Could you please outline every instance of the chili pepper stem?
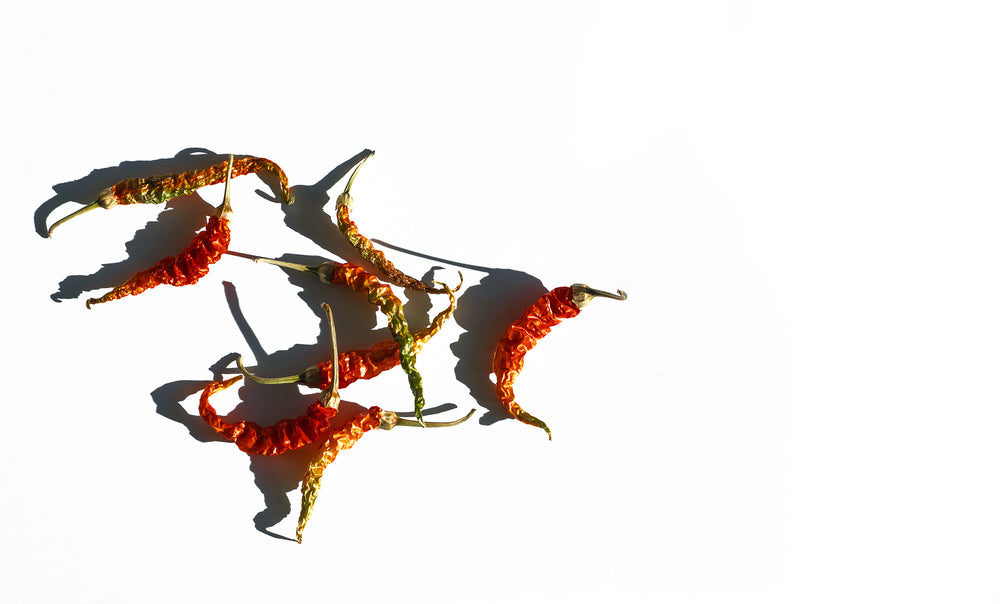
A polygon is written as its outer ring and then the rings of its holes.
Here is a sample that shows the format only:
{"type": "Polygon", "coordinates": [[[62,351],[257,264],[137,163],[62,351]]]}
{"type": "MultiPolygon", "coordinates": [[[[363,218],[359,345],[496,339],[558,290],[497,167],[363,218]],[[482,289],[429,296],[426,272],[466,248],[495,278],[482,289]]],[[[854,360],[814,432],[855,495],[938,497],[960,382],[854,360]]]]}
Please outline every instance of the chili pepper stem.
{"type": "Polygon", "coordinates": [[[328,304],[324,303],[322,307],[326,314],[331,332],[332,360],[333,358],[331,384],[321,397],[321,401],[326,407],[338,408],[341,400],[338,392],[339,376],[339,371],[337,339],[333,317],[332,310],[328,304]]]}
{"type": "Polygon", "coordinates": [[[59,226],[64,223],[75,217],[90,211],[101,206],[100,202],[95,201],[85,206],[57,221],[48,229],[48,237],[51,238],[54,230],[59,226]]]}
{"type": "Polygon", "coordinates": [[[351,209],[353,200],[350,194],[350,190],[357,175],[359,170],[364,164],[368,158],[375,154],[373,151],[358,163],[348,181],[342,194],[338,197],[336,205],[340,207],[345,205],[351,209]]]}
{"type": "Polygon", "coordinates": [[[218,208],[219,216],[222,218],[227,218],[232,212],[230,200],[230,184],[233,167],[233,154],[230,154],[227,164],[227,170],[225,182],[224,198],[222,205],[218,208]]]}
{"type": "Polygon", "coordinates": [[[258,376],[251,373],[245,367],[242,361],[242,357],[241,355],[237,357],[236,361],[239,371],[250,380],[260,384],[271,385],[294,383],[296,383],[301,379],[301,375],[270,378],[258,376]]]}
{"type": "Polygon", "coordinates": [[[233,251],[227,251],[226,253],[251,260],[257,263],[262,262],[304,272],[309,272],[318,273],[320,266],[309,266],[301,264],[288,262],[264,257],[256,255],[233,251]]]}
{"type": "Polygon", "coordinates": [[[573,301],[579,309],[587,305],[596,297],[603,297],[618,300],[627,300],[627,294],[623,291],[619,289],[617,294],[595,289],[583,284],[578,283],[571,286],[573,294],[573,301]]]}
{"type": "Polygon", "coordinates": [[[458,425],[469,419],[475,413],[475,409],[471,409],[464,417],[448,422],[421,422],[401,418],[397,413],[390,411],[383,411],[379,428],[386,430],[390,430],[397,426],[414,427],[449,427],[458,425]]]}

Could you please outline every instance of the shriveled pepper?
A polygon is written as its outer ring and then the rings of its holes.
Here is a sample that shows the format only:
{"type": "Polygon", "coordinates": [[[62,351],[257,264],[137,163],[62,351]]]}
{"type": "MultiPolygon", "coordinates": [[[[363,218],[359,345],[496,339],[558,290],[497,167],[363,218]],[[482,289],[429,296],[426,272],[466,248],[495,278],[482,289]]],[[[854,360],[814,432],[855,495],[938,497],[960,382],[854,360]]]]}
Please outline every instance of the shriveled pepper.
{"type": "MultiPolygon", "coordinates": [[[[202,418],[217,432],[228,440],[236,444],[240,450],[252,455],[277,455],[300,448],[315,441],[329,429],[331,418],[335,416],[339,407],[340,399],[337,388],[330,383],[319,400],[308,407],[306,413],[293,419],[285,419],[266,427],[250,421],[230,423],[220,418],[209,402],[209,397],[217,391],[227,388],[244,376],[239,375],[229,379],[211,383],[204,390],[200,398],[199,411],[202,418]]],[[[328,305],[323,304],[331,330],[333,355],[337,356],[337,346],[332,311],[328,305]]]]}
{"type": "MultiPolygon", "coordinates": [[[[383,372],[400,364],[399,345],[395,340],[389,339],[378,343],[366,350],[352,350],[341,353],[338,358],[339,376],[339,388],[345,388],[357,380],[374,378],[383,372]]],[[[241,372],[250,380],[264,384],[300,383],[312,388],[323,389],[328,387],[332,379],[332,361],[323,361],[310,367],[300,374],[280,377],[262,377],[252,374],[243,366],[241,357],[237,357],[237,364],[241,372]]],[[[440,282],[449,297],[449,306],[440,312],[427,328],[413,332],[414,346],[414,354],[419,353],[424,344],[439,331],[455,311],[457,302],[451,288],[440,282]]]]}
{"type": "Polygon", "coordinates": [[[73,218],[98,207],[108,209],[117,205],[144,204],[159,204],[179,196],[190,194],[203,187],[220,183],[225,179],[258,172],[269,172],[276,176],[284,202],[289,205],[294,201],[288,189],[288,180],[283,170],[271,160],[257,157],[243,157],[235,159],[230,155],[230,160],[202,169],[176,174],[139,178],[129,178],[102,190],[98,195],[98,199],[54,223],[47,232],[50,237],[55,228],[73,218]]]}
{"type": "Polygon", "coordinates": [[[228,161],[229,169],[226,174],[224,200],[214,216],[209,218],[206,228],[198,234],[190,245],[177,256],[163,258],[152,267],[135,274],[122,284],[100,297],[87,299],[86,305],[88,309],[93,305],[115,300],[128,296],[137,295],[160,284],[179,286],[194,284],[208,273],[210,265],[216,263],[227,250],[231,239],[229,224],[229,218],[232,212],[230,202],[230,190],[229,186],[233,161],[228,161]]]}
{"type": "Polygon", "coordinates": [[[594,297],[605,297],[624,301],[628,296],[620,290],[615,294],[594,289],[582,284],[575,284],[569,287],[559,287],[541,296],[539,300],[527,308],[523,315],[513,323],[499,341],[494,355],[493,370],[496,377],[496,393],[502,405],[519,421],[541,428],[551,437],[551,432],[544,422],[526,412],[514,399],[513,382],[524,366],[524,356],[556,325],[564,319],[575,317],[594,297]]]}
{"type": "Polygon", "coordinates": [[[395,267],[393,263],[386,258],[383,252],[377,250],[369,239],[360,233],[356,224],[350,217],[350,213],[353,203],[353,199],[350,194],[350,189],[360,168],[371,155],[367,155],[357,166],[349,179],[344,191],[337,199],[336,208],[338,227],[348,240],[363,257],[381,270],[387,281],[401,287],[436,294],[445,293],[444,288],[436,288],[420,280],[407,275],[395,267]]]}
{"type": "Polygon", "coordinates": [[[474,409],[462,418],[449,422],[428,422],[420,423],[400,418],[396,413],[373,406],[355,417],[351,422],[329,435],[322,445],[321,451],[311,462],[302,480],[302,498],[300,514],[296,530],[296,540],[301,543],[305,527],[312,513],[319,491],[323,474],[327,466],[334,461],[340,452],[351,448],[367,432],[376,429],[390,430],[397,426],[443,427],[458,425],[471,417],[475,411],[474,409]]]}
{"type": "Polygon", "coordinates": [[[425,405],[422,382],[422,378],[416,368],[416,355],[413,336],[410,332],[402,308],[402,303],[389,286],[381,282],[374,276],[354,264],[328,261],[316,266],[309,266],[281,261],[242,253],[230,252],[231,254],[253,259],[257,262],[263,262],[315,274],[325,283],[347,285],[359,293],[367,294],[369,302],[379,307],[388,319],[388,325],[393,338],[399,347],[400,364],[407,375],[410,389],[414,397],[414,410],[418,422],[422,423],[422,411],[425,405]]]}

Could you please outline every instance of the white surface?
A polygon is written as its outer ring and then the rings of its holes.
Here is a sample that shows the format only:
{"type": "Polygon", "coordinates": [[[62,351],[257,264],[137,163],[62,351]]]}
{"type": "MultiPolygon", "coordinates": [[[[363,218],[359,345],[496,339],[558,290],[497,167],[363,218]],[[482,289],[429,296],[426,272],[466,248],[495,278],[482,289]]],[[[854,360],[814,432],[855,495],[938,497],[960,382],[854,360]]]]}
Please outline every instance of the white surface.
{"type": "MultiPolygon", "coordinates": [[[[2,164],[5,168],[3,366],[8,380],[2,414],[3,593],[18,602],[125,602],[329,600],[436,602],[996,602],[1000,596],[1000,441],[997,381],[1000,294],[996,279],[1000,120],[998,13],[993,3],[773,2],[506,4],[489,10],[465,3],[161,5],[33,2],[9,9],[0,43],[2,164]],[[454,321],[418,357],[430,406],[480,407],[457,377],[453,344],[501,311],[517,314],[526,290],[580,282],[629,292],[627,303],[598,300],[532,350],[515,389],[523,406],[549,422],[555,439],[510,420],[434,432],[401,429],[371,434],[331,465],[302,546],[255,530],[255,516],[279,520],[270,531],[293,536],[304,456],[254,462],[227,443],[198,440],[179,419],[196,412],[197,392],[221,357],[238,350],[273,375],[321,357],[320,288],[301,289],[280,270],[226,257],[195,287],[158,289],[88,311],[82,302],[105,287],[54,303],[62,283],[90,283],[103,264],[151,262],[180,248],[222,186],[170,206],[93,211],[44,239],[34,231],[34,214],[66,184],[127,162],[164,160],[187,148],[268,156],[284,167],[293,185],[313,185],[364,148],[377,149],[357,180],[355,218],[365,234],[429,256],[507,271],[516,291],[474,287],[487,273],[466,269],[466,325],[454,321]],[[263,358],[256,358],[228,303],[222,282],[231,282],[263,358]]],[[[253,192],[267,187],[252,175],[234,181],[234,250],[329,257],[344,248],[334,232],[321,246],[284,225],[282,210],[253,192]]],[[[314,392],[231,388],[213,401],[267,422],[311,402],[314,392]]],[[[368,345],[388,335],[361,300],[331,290],[345,347],[368,345]]],[[[346,389],[344,398],[406,411],[411,403],[401,371],[346,389]]],[[[388,250],[393,261],[419,276],[438,263],[437,277],[454,282],[456,267],[388,250]]],[[[52,211],[49,222],[79,206],[68,202],[52,211]]],[[[407,306],[417,324],[426,299],[407,306]]]]}

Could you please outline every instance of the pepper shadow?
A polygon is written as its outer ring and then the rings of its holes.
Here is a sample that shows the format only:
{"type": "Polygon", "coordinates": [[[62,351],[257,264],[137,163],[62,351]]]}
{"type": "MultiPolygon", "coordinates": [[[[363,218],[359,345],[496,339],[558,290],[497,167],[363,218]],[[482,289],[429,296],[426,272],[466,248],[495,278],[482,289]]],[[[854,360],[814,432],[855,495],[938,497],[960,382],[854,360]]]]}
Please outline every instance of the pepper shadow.
{"type": "MultiPolygon", "coordinates": [[[[164,204],[165,209],[157,208],[156,218],[134,233],[132,239],[125,244],[125,258],[121,261],[103,264],[101,268],[87,275],[71,275],[64,278],[50,297],[56,302],[80,297],[83,292],[114,287],[124,282],[137,272],[149,268],[163,258],[174,256],[188,247],[198,231],[204,228],[208,217],[214,213],[216,204],[208,204],[197,192],[172,199],[164,204]]],[[[126,162],[115,168],[96,170],[83,179],[54,186],[57,195],[40,206],[35,214],[35,226],[40,235],[47,236],[46,221],[53,210],[63,204],[80,200],[85,204],[95,199],[100,190],[125,178],[186,171],[212,165],[229,157],[194,148],[181,151],[175,158],[149,161],[126,162]]],[[[72,228],[72,224],[68,223],[61,228],[72,228]]]]}
{"type": "MultiPolygon", "coordinates": [[[[228,155],[218,154],[203,148],[187,148],[178,152],[174,157],[152,160],[127,161],[113,167],[96,169],[86,176],[76,180],[54,185],[55,195],[41,204],[34,213],[34,224],[37,234],[44,238],[48,238],[49,218],[54,211],[65,204],[78,203],[82,206],[87,205],[97,200],[100,191],[125,179],[180,173],[203,168],[226,160],[228,155]]],[[[279,190],[276,180],[268,174],[264,174],[265,181],[276,195],[279,190]]],[[[71,222],[86,220],[77,217],[71,222]]],[[[258,189],[258,194],[266,197],[258,189]]],[[[235,157],[248,157],[243,154],[235,157]]]]}
{"type": "Polygon", "coordinates": [[[197,233],[205,227],[208,218],[216,209],[196,194],[171,199],[156,218],[134,233],[132,239],[125,244],[125,256],[123,260],[103,264],[100,269],[86,275],[69,275],[59,283],[57,291],[49,295],[54,302],[81,297],[84,292],[112,288],[126,281],[137,272],[150,268],[163,258],[177,255],[189,246],[197,233]]]}
{"type": "Polygon", "coordinates": [[[329,213],[325,209],[331,200],[329,191],[341,180],[360,162],[375,152],[365,149],[337,166],[313,185],[296,185],[289,190],[296,200],[294,204],[281,206],[286,226],[337,257],[365,267],[372,266],[366,262],[347,240],[339,230],[335,216],[335,207],[331,206],[329,213]]]}
{"type": "Polygon", "coordinates": [[[548,290],[539,279],[525,272],[511,269],[485,267],[431,256],[405,249],[380,240],[372,240],[381,246],[458,268],[484,273],[478,284],[470,286],[460,294],[454,319],[465,330],[451,346],[452,353],[457,359],[455,370],[456,379],[466,387],[477,404],[487,410],[479,419],[481,425],[490,425],[498,421],[513,418],[500,403],[495,392],[495,384],[491,379],[493,355],[498,342],[511,324],[523,314],[526,309],[548,290]]]}

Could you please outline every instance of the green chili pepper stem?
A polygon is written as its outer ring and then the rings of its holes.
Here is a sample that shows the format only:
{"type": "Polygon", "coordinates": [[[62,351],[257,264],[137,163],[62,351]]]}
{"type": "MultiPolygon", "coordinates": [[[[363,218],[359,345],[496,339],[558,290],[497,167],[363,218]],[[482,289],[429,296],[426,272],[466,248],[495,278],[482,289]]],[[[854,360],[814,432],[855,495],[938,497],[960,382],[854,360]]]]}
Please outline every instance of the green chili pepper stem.
{"type": "Polygon", "coordinates": [[[604,297],[617,300],[627,300],[627,294],[623,291],[619,289],[617,294],[595,289],[583,284],[576,283],[571,286],[573,293],[573,301],[580,309],[591,302],[594,297],[604,297]]]}
{"type": "Polygon", "coordinates": [[[345,188],[343,193],[338,198],[337,203],[337,207],[344,205],[351,206],[352,199],[350,195],[350,190],[358,172],[368,158],[374,155],[374,151],[373,151],[359,162],[352,173],[345,188]]]}
{"type": "Polygon", "coordinates": [[[338,392],[339,376],[339,370],[337,341],[334,321],[331,307],[327,304],[323,302],[322,307],[326,314],[331,332],[332,361],[332,377],[330,386],[324,391],[320,399],[324,406],[338,409],[341,400],[338,392]]]}
{"type": "Polygon", "coordinates": [[[398,426],[415,427],[451,427],[462,423],[469,419],[475,412],[473,408],[467,415],[459,419],[447,422],[422,422],[400,418],[397,413],[390,411],[383,411],[381,421],[379,429],[390,430],[398,426]]]}
{"type": "Polygon", "coordinates": [[[63,218],[55,222],[48,230],[48,237],[51,238],[53,232],[57,227],[75,217],[90,211],[100,206],[100,202],[92,202],[63,218]]]}
{"type": "Polygon", "coordinates": [[[301,264],[287,262],[250,254],[232,251],[230,250],[225,253],[252,260],[256,263],[262,262],[304,272],[319,273],[320,266],[309,266],[301,264]]]}
{"type": "Polygon", "coordinates": [[[257,383],[268,385],[272,385],[294,383],[298,383],[301,379],[301,375],[270,378],[258,376],[251,373],[244,367],[242,360],[242,356],[238,356],[236,360],[237,365],[241,373],[248,379],[257,383]]]}

